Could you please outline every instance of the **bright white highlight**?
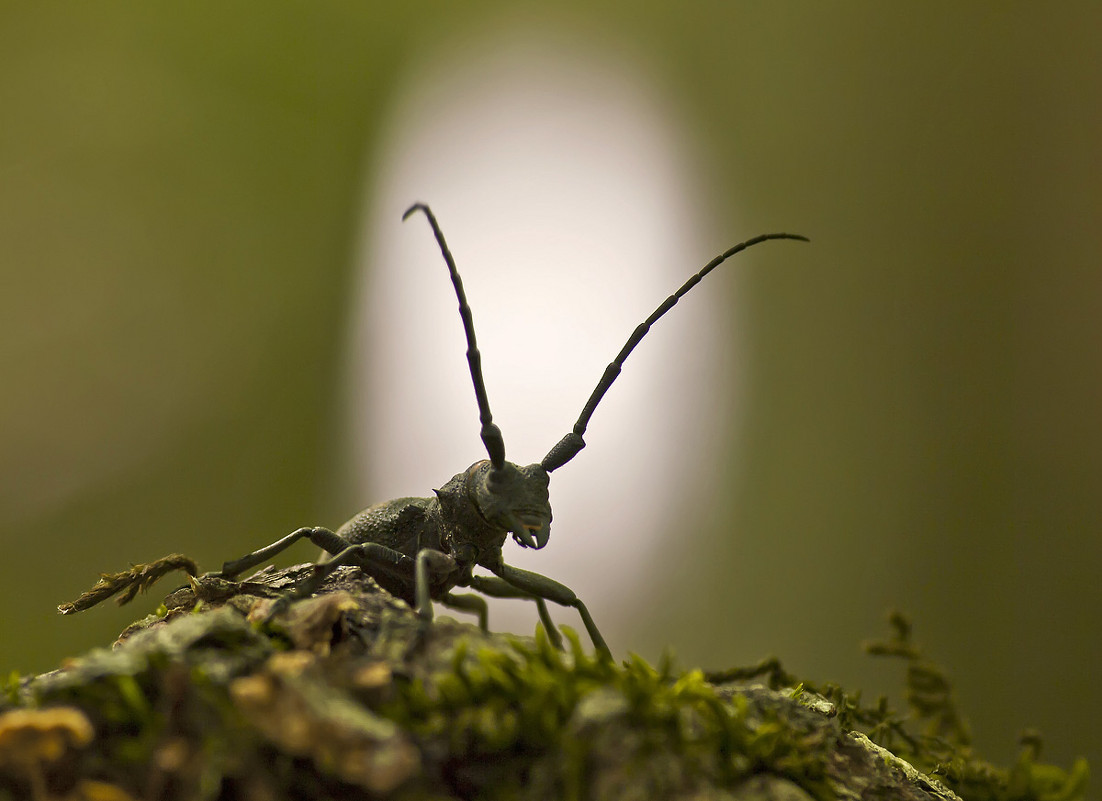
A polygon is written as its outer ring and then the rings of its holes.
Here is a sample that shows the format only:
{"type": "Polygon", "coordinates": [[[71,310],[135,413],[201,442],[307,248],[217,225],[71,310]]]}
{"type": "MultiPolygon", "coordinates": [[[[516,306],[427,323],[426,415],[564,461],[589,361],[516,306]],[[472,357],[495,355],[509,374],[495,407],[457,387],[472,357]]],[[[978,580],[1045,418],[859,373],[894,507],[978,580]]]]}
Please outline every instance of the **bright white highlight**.
{"type": "MultiPolygon", "coordinates": [[[[510,49],[484,58],[467,50],[428,67],[405,87],[379,151],[364,224],[363,276],[355,303],[347,403],[358,505],[409,495],[424,495],[484,456],[455,295],[432,232],[422,214],[400,223],[401,213],[416,200],[432,207],[453,252],[472,308],[491,409],[505,436],[507,458],[522,465],[537,461],[571,428],[604,369],[642,319],[717,251],[730,244],[701,230],[706,196],[691,172],[684,142],[670,123],[678,115],[647,92],[641,77],[581,53],[524,43],[513,30],[510,49]]],[[[505,560],[565,582],[585,600],[605,634],[615,644],[618,619],[641,607],[641,580],[665,532],[679,539],[668,546],[673,560],[691,534],[680,521],[702,492],[700,477],[711,470],[725,439],[715,411],[726,406],[716,351],[719,301],[726,291],[719,274],[679,303],[636,349],[589,424],[586,449],[551,477],[553,516],[550,544],[536,553],[506,542],[505,560]]],[[[531,632],[537,616],[531,603],[491,601],[491,628],[531,632]]],[[[581,630],[575,613],[552,606],[555,620],[581,630]]]]}

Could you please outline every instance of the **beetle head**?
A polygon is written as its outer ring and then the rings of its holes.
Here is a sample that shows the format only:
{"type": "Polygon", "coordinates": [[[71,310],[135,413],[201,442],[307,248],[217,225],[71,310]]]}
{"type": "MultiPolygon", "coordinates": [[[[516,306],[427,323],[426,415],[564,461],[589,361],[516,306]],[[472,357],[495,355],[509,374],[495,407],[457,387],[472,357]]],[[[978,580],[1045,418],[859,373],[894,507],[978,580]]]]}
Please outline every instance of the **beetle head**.
{"type": "Polygon", "coordinates": [[[472,486],[475,502],[482,516],[495,527],[510,532],[519,545],[536,549],[544,547],[548,542],[552,517],[548,491],[549,474],[539,463],[522,467],[506,461],[501,468],[494,469],[487,460],[476,465],[477,471],[472,486]]]}

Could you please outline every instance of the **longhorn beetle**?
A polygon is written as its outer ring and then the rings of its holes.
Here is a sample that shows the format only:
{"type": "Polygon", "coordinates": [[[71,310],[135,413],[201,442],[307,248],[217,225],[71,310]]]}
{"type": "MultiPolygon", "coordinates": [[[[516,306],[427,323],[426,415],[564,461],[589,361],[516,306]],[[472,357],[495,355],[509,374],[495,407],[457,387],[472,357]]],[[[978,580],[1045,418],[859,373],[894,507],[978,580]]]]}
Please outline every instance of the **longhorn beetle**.
{"type": "Polygon", "coordinates": [[[560,649],[563,644],[546,608],[546,601],[576,608],[595,647],[606,655],[610,652],[585,604],[569,588],[545,576],[507,565],[501,551],[509,534],[523,548],[542,549],[548,542],[552,517],[548,494],[549,474],[571,460],[586,446],[583,437],[592,414],[621,371],[622,365],[653,324],[717,266],[735,254],[764,241],[774,239],[808,240],[804,236],[782,233],[760,235],[732,247],[715,257],[663,302],[633,333],[606,369],[572,429],[537,463],[521,467],[506,460],[503,434],[492,419],[471,312],[455,262],[433,213],[426,204],[416,203],[403,214],[404,221],[420,210],[429,222],[447,266],[458,301],[467,343],[466,355],[478,405],[482,440],[490,459],[479,461],[453,477],[430,498],[401,498],[368,507],[335,531],[319,527],[303,527],[267,546],[223,565],[218,577],[230,579],[266,561],[301,539],[307,539],[332,557],[316,564],[310,573],[276,601],[271,615],[295,598],[310,596],[338,566],[354,565],[373,577],[383,588],[412,605],[424,622],[433,619],[433,601],[477,614],[481,628],[487,629],[487,603],[481,596],[451,592],[455,587],[469,587],[489,597],[533,599],[548,637],[560,649]],[[486,568],[493,576],[474,575],[475,566],[486,568]]]}

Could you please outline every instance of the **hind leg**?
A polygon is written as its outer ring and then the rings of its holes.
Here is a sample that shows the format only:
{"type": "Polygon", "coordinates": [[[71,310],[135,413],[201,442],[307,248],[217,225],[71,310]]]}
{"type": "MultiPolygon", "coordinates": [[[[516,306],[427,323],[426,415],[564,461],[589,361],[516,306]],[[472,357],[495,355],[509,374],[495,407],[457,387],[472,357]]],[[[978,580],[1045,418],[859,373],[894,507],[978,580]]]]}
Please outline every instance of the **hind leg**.
{"type": "Polygon", "coordinates": [[[223,578],[232,579],[244,571],[268,561],[272,558],[300,540],[307,539],[331,554],[338,554],[353,545],[328,529],[317,527],[303,527],[269,545],[233,561],[224,563],[222,570],[214,575],[223,578]]]}

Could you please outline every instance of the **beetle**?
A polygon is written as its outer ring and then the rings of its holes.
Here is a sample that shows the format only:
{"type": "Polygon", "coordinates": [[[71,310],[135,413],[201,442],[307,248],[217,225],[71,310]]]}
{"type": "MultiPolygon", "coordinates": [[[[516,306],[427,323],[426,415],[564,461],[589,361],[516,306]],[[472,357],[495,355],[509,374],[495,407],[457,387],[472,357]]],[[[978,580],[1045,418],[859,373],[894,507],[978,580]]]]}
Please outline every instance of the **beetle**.
{"type": "Polygon", "coordinates": [[[605,656],[611,653],[586,606],[569,587],[540,574],[506,564],[501,549],[510,535],[523,548],[541,549],[548,544],[552,514],[548,492],[550,473],[569,462],[586,446],[583,438],[592,414],[621,371],[626,359],[654,324],[711,271],[732,256],[756,244],[775,239],[808,241],[806,237],[785,233],[762,234],[721,252],[688,280],[635,329],[614,360],[609,363],[573,427],[538,463],[521,466],[506,460],[503,433],[493,421],[481,367],[471,311],[456,264],[436,218],[428,206],[417,202],[402,215],[405,221],[419,211],[427,218],[448,269],[458,302],[467,344],[466,356],[478,406],[482,441],[489,458],[476,462],[441,486],[430,498],[402,497],[366,508],[335,531],[320,527],[302,527],[269,545],[225,564],[214,577],[231,579],[263,563],[300,540],[308,540],[329,555],[278,599],[269,614],[274,615],[292,600],[312,595],[336,568],[348,565],[361,569],[386,590],[410,604],[425,623],[433,619],[433,601],[477,615],[483,631],[488,627],[488,608],[484,596],[533,600],[548,638],[559,649],[563,643],[547,609],[546,601],[576,608],[595,648],[605,656]],[[471,588],[482,595],[453,593],[454,588],[471,588]],[[474,574],[475,566],[488,570],[491,575],[474,574]]]}

